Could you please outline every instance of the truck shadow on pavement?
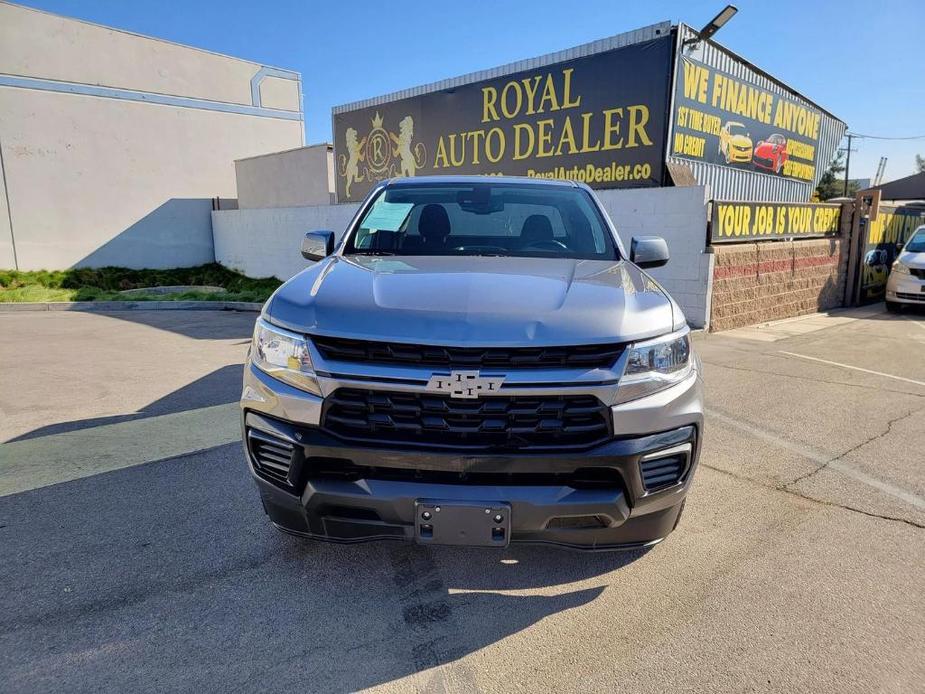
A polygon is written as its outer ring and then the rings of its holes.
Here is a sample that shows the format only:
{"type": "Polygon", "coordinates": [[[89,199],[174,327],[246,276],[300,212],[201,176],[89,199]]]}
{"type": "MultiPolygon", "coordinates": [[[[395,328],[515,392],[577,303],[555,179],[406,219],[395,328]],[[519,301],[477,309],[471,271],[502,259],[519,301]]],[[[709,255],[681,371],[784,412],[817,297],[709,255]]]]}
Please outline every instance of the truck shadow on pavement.
{"type": "Polygon", "coordinates": [[[136,412],[124,414],[60,422],[43,426],[11,439],[7,442],[13,442],[86,429],[167,414],[182,412],[211,406],[236,402],[240,395],[243,366],[239,364],[231,364],[220,368],[150,403],[136,412]]]}
{"type": "MultiPolygon", "coordinates": [[[[455,662],[454,668],[423,673],[425,683],[474,691],[474,673],[457,660],[554,615],[589,604],[604,591],[610,573],[641,557],[643,553],[578,554],[554,548],[524,546],[501,551],[458,548],[426,548],[396,544],[332,545],[301,540],[277,533],[267,522],[237,443],[0,498],[0,586],[7,606],[0,614],[0,671],[6,692],[63,689],[70,691],[263,690],[355,691],[455,662]]],[[[537,658],[556,641],[540,639],[536,646],[537,658]]]]}
{"type": "Polygon", "coordinates": [[[215,310],[125,310],[101,312],[106,317],[144,325],[199,340],[240,339],[244,345],[250,341],[259,312],[253,311],[215,310]]]}

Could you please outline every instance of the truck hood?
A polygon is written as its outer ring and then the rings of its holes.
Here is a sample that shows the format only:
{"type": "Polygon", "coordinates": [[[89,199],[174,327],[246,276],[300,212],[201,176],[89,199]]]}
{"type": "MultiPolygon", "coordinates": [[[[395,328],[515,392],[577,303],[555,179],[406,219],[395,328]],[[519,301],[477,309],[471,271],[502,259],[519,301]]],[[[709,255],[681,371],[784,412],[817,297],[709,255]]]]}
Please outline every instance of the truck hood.
{"type": "Polygon", "coordinates": [[[264,315],[274,324],[301,333],[424,344],[504,346],[586,344],[644,339],[669,332],[681,318],[679,309],[650,277],[628,262],[535,258],[488,257],[335,256],[322,260],[286,282],[268,302],[264,315]]]}

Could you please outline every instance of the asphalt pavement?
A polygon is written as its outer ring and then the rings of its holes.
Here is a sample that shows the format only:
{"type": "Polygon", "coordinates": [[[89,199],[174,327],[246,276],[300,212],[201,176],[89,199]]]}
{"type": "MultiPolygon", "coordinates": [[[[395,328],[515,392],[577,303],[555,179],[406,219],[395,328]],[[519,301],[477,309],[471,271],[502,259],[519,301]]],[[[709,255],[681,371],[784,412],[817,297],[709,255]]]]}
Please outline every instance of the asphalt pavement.
{"type": "Polygon", "coordinates": [[[536,546],[512,547],[504,551],[378,544],[343,546],[309,542],[280,534],[268,524],[242,456],[235,401],[254,314],[227,312],[22,313],[0,317],[0,692],[319,691],[380,691],[919,692],[925,679],[925,425],[925,315],[889,315],[875,307],[694,339],[706,372],[708,413],[702,462],[679,527],[666,541],[646,552],[587,554],[536,546]]]}

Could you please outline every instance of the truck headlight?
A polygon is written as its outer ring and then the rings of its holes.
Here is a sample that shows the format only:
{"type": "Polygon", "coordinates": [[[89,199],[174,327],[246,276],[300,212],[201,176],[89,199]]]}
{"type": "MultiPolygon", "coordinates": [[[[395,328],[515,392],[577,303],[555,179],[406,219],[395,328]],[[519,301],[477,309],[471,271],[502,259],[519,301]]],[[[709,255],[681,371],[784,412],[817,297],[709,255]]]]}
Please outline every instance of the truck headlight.
{"type": "Polygon", "coordinates": [[[251,360],[255,366],[270,376],[302,390],[321,395],[320,388],[316,378],[306,337],[271,325],[262,319],[257,319],[251,349],[251,360]]]}
{"type": "Polygon", "coordinates": [[[904,274],[906,275],[911,274],[908,266],[898,260],[895,260],[892,266],[892,272],[899,274],[904,274]]]}
{"type": "Polygon", "coordinates": [[[687,378],[693,368],[693,363],[689,327],[665,336],[633,344],[628,350],[628,356],[624,373],[619,382],[614,404],[622,403],[650,395],[673,385],[687,378]]]}

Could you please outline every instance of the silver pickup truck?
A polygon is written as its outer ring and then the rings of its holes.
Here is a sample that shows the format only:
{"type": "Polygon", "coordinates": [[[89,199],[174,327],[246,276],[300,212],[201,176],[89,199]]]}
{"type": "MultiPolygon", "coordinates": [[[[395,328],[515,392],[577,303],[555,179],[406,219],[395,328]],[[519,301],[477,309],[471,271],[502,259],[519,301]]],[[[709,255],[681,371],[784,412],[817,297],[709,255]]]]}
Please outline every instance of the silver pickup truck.
{"type": "Polygon", "coordinates": [[[668,262],[667,244],[659,237],[635,237],[627,254],[605,211],[587,186],[570,182],[497,177],[417,177],[382,182],[369,193],[339,243],[331,231],[306,233],[301,254],[315,263],[279,287],[258,318],[245,370],[241,404],[245,453],[267,514],[278,529],[301,536],[343,542],[389,539],[422,543],[505,547],[512,542],[540,542],[591,550],[643,547],[660,541],[677,526],[697,463],[703,432],[702,376],[684,316],[675,301],[643,269],[668,262]]]}

